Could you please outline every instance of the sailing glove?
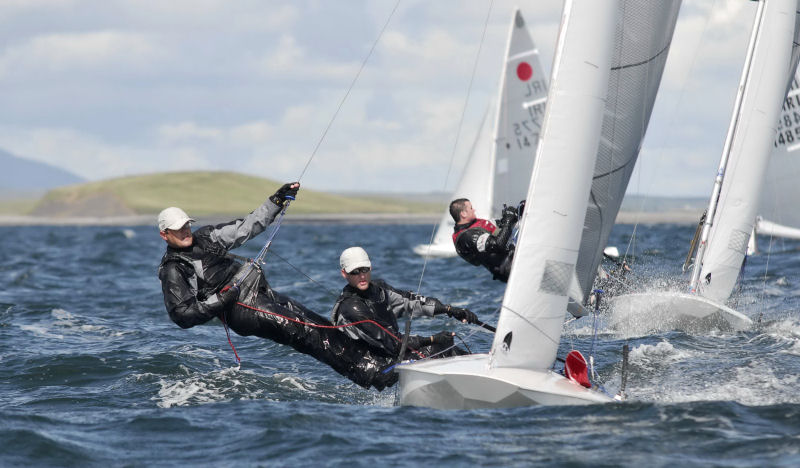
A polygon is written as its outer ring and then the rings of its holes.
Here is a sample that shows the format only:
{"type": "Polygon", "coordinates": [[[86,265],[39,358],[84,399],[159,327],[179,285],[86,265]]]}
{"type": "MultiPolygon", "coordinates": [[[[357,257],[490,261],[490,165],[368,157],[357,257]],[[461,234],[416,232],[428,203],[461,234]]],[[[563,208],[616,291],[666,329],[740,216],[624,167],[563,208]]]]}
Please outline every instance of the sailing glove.
{"type": "Polygon", "coordinates": [[[223,289],[218,295],[219,301],[226,307],[231,305],[235,303],[238,299],[240,293],[240,289],[238,285],[234,285],[226,289],[223,289]]]}
{"type": "Polygon", "coordinates": [[[436,344],[441,345],[446,347],[453,346],[454,342],[453,333],[449,331],[442,331],[430,337],[431,344],[436,344]]]}
{"type": "Polygon", "coordinates": [[[518,220],[517,211],[516,207],[509,207],[504,205],[502,212],[502,216],[498,223],[499,228],[506,227],[511,225],[518,220]]]}
{"type": "Polygon", "coordinates": [[[291,183],[287,183],[280,187],[273,195],[269,197],[269,200],[280,207],[283,207],[285,200],[289,199],[291,200],[295,199],[296,196],[299,189],[299,182],[293,182],[291,183]]]}
{"type": "Polygon", "coordinates": [[[425,346],[430,344],[430,337],[425,337],[414,335],[409,335],[407,342],[407,347],[413,350],[417,350],[425,346]]]}
{"type": "Polygon", "coordinates": [[[478,318],[476,314],[467,309],[455,307],[450,306],[445,313],[449,316],[463,322],[470,323],[474,324],[479,322],[478,318]]]}

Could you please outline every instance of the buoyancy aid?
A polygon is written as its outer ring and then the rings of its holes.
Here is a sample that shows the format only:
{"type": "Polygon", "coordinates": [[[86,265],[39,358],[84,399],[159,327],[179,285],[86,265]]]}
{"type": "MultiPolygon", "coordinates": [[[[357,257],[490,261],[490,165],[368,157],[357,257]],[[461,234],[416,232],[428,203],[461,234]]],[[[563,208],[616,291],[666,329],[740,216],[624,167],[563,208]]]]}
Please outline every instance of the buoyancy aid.
{"type": "Polygon", "coordinates": [[[491,234],[495,232],[497,228],[491,221],[483,219],[476,218],[472,223],[455,232],[452,236],[452,238],[455,245],[459,236],[464,232],[469,229],[476,228],[483,229],[487,231],[491,234]]]}

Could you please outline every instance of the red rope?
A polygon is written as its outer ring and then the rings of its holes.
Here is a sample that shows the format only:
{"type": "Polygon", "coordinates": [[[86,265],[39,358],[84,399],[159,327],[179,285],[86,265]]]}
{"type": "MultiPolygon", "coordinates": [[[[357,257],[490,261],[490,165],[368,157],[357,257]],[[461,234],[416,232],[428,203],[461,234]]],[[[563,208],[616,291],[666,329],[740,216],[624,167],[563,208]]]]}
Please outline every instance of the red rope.
{"type": "MultiPolygon", "coordinates": [[[[331,329],[338,329],[355,326],[361,324],[370,323],[376,326],[393,338],[398,342],[402,342],[402,339],[398,337],[390,331],[375,321],[367,319],[342,325],[323,325],[306,322],[269,311],[260,309],[237,301],[239,306],[262,313],[282,318],[288,321],[302,325],[316,328],[331,329]]],[[[231,340],[226,321],[222,320],[225,329],[229,344],[233,350],[237,360],[237,362],[241,362],[234,346],[231,340]]],[[[408,348],[412,352],[422,358],[426,357],[416,350],[408,348]]]]}
{"type": "Polygon", "coordinates": [[[222,321],[227,338],[229,344],[233,351],[237,361],[237,364],[241,365],[241,360],[236,350],[235,346],[234,346],[230,337],[229,329],[223,315],[222,321]]]}

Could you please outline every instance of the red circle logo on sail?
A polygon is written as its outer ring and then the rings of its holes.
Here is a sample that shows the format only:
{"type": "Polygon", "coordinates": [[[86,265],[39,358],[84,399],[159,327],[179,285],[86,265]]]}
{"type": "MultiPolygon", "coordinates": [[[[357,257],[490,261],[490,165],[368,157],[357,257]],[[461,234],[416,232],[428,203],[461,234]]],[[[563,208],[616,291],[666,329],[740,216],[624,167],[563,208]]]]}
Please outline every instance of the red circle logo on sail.
{"type": "Polygon", "coordinates": [[[522,62],[518,64],[516,71],[518,78],[523,81],[527,81],[532,77],[533,73],[532,67],[526,62],[522,62]]]}

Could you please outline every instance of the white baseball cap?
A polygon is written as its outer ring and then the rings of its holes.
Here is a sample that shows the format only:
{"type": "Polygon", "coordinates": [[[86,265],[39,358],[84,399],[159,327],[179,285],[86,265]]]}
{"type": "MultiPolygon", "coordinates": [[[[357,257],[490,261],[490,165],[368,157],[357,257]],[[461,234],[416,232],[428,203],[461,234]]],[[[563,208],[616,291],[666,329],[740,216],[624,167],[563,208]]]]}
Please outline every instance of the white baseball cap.
{"type": "Polygon", "coordinates": [[[188,222],[194,222],[195,220],[191,218],[181,209],[177,207],[170,207],[161,211],[158,217],[158,224],[159,230],[163,232],[168,229],[177,230],[183,227],[188,222]]]}
{"type": "Polygon", "coordinates": [[[371,268],[371,263],[367,253],[362,247],[351,247],[346,249],[341,253],[340,260],[340,265],[343,270],[348,273],[358,268],[365,267],[371,268]]]}

